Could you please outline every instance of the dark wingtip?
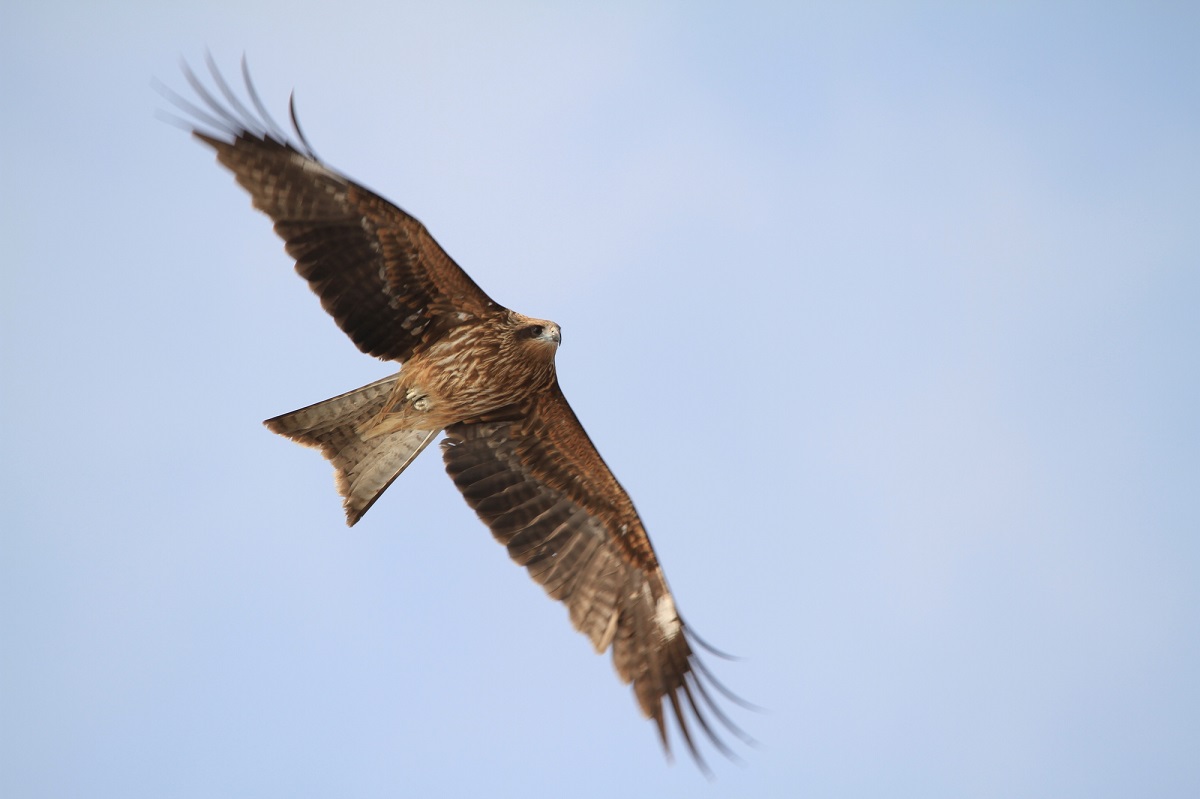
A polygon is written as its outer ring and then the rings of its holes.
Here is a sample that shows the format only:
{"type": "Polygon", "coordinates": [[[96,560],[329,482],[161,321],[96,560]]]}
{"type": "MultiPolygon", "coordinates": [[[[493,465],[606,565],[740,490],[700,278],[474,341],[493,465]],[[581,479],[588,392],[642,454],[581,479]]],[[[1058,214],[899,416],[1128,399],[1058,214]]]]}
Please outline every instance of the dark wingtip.
{"type": "Polygon", "coordinates": [[[295,94],[294,88],[289,97],[289,114],[292,125],[303,148],[306,155],[314,160],[320,160],[308,140],[300,125],[296,109],[295,94]]]}
{"type": "Polygon", "coordinates": [[[764,713],[768,711],[764,708],[747,701],[729,689],[712,673],[704,662],[698,658],[693,658],[692,663],[696,668],[726,699],[749,711],[764,713]]]}
{"type": "MultiPolygon", "coordinates": [[[[715,776],[701,749],[702,739],[707,738],[709,744],[726,759],[740,766],[745,766],[745,761],[724,740],[723,732],[727,732],[749,746],[758,747],[758,742],[739,727],[722,708],[716,699],[723,697],[736,705],[752,710],[762,710],[734,694],[715,677],[692,644],[694,633],[684,624],[682,646],[668,648],[663,666],[679,680],[674,687],[663,692],[660,704],[651,715],[658,725],[660,738],[667,756],[671,760],[671,749],[664,722],[664,706],[669,707],[679,734],[696,766],[707,779],[714,780],[715,776]],[[706,684],[711,684],[719,693],[719,697],[709,691],[706,684]],[[697,726],[702,735],[696,735],[697,726]]],[[[712,648],[697,640],[698,645],[707,650],[712,648]]]]}
{"type": "MultiPolygon", "coordinates": [[[[673,690],[668,695],[680,731],[690,755],[698,768],[709,781],[715,780],[715,776],[696,744],[687,720],[687,715],[682,708],[679,701],[677,690],[673,690]]],[[[707,725],[703,724],[704,728],[707,729],[707,725]]]]}
{"type": "Polygon", "coordinates": [[[288,144],[288,136],[268,112],[257,91],[250,74],[247,55],[243,53],[241,64],[241,68],[243,79],[249,98],[265,128],[267,136],[276,140],[282,144],[288,144]]]}
{"type": "Polygon", "coordinates": [[[203,55],[208,74],[204,80],[186,59],[180,58],[180,70],[191,90],[186,97],[153,78],[150,85],[179,113],[156,112],[164,121],[195,134],[204,143],[219,150],[226,145],[237,145],[238,139],[248,139],[263,144],[282,147],[320,163],[320,159],[299,124],[294,91],[291,96],[288,109],[292,128],[291,134],[278,124],[268,111],[251,77],[247,56],[242,54],[241,71],[244,86],[240,94],[235,92],[218,67],[210,49],[203,55]]]}
{"type": "Polygon", "coordinates": [[[706,651],[715,656],[728,661],[740,661],[744,659],[740,656],[730,654],[719,649],[710,644],[690,627],[686,623],[680,615],[680,620],[684,625],[690,640],[697,644],[706,651]]]}

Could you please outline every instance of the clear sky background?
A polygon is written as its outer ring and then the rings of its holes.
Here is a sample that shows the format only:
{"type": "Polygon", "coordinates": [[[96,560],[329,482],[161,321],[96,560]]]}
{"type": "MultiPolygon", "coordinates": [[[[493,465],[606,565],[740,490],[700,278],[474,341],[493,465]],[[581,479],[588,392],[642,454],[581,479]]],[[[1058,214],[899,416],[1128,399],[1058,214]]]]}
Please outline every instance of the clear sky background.
{"type": "Polygon", "coordinates": [[[1197,797],[1200,780],[1200,15],[1187,3],[824,4],[271,2],[15,2],[0,9],[3,436],[0,579],[0,796],[13,797],[735,796],[740,797],[1197,797]],[[560,379],[575,409],[643,515],[687,619],[710,641],[747,659],[712,664],[726,683],[769,712],[730,712],[763,743],[708,784],[685,759],[669,767],[627,688],[466,508],[431,450],[349,531],[323,459],[263,429],[259,421],[375,380],[390,370],[352,347],[292,270],[279,241],[207,150],[161,120],[152,78],[184,90],[178,59],[200,64],[207,46],[231,76],[246,51],[262,95],[279,118],[294,87],[308,136],[327,161],[416,214],[487,292],[510,307],[563,324],[560,379]]]}

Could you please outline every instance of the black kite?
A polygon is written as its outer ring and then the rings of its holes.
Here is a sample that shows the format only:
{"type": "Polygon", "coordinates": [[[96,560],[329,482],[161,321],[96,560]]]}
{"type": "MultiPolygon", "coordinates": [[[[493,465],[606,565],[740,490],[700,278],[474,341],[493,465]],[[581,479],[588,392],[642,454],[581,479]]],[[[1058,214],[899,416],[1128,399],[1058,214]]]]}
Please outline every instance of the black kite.
{"type": "Polygon", "coordinates": [[[209,60],[220,101],[185,67],[185,75],[206,109],[171,94],[171,100],[195,120],[187,125],[250,194],[254,207],[269,215],[296,267],[339,326],[364,353],[403,365],[399,374],[265,422],[270,430],[317,449],[333,464],[350,526],[357,522],[383,492],[441,431],[444,465],[465,499],[508,551],[552,597],[566,604],[572,622],[601,653],[611,648],[616,672],[632,687],[642,712],[655,722],[664,747],[670,752],[663,700],[670,704],[688,748],[704,768],[688,723],[691,715],[721,751],[730,754],[707,721],[709,712],[737,735],[744,737],[712,700],[706,682],[727,694],[698,659],[692,644],[704,645],[682,621],[651,543],[631,500],[605,464],[564,397],[556,378],[554,360],[561,338],[559,325],[513,312],[490,299],[412,216],[324,164],[311,150],[290,107],[296,142],[269,118],[242,64],[252,112],[235,95],[209,60]]]}

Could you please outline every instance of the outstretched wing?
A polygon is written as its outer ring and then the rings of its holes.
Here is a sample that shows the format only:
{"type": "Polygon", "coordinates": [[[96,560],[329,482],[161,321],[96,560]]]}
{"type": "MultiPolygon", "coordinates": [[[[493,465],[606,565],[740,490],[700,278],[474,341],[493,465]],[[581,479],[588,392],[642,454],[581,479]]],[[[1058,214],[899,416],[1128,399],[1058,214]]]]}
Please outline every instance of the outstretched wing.
{"type": "Polygon", "coordinates": [[[554,598],[566,604],[574,627],[589,637],[597,653],[612,648],[614,667],[623,681],[631,684],[642,712],[656,723],[664,747],[670,752],[664,701],[676,717],[686,745],[703,768],[688,718],[693,718],[720,750],[732,756],[709,723],[710,712],[737,735],[744,736],[714,703],[705,685],[711,683],[724,693],[699,660],[692,644],[698,641],[679,617],[660,565],[633,504],[598,453],[557,385],[520,408],[483,420],[452,425],[442,446],[446,469],[469,504],[518,563],[554,598]]]}
{"type": "Polygon", "coordinates": [[[172,94],[171,100],[192,118],[192,133],[215,150],[219,162],[233,172],[239,184],[251,194],[253,206],[270,216],[297,268],[340,327],[364,353],[403,363],[413,352],[463,320],[499,308],[445,252],[416,218],[322,163],[311,150],[297,124],[293,107],[292,120],[298,142],[294,142],[268,117],[243,65],[246,87],[256,112],[246,108],[209,60],[210,72],[223,100],[216,97],[185,67],[185,74],[205,108],[172,94]]]}

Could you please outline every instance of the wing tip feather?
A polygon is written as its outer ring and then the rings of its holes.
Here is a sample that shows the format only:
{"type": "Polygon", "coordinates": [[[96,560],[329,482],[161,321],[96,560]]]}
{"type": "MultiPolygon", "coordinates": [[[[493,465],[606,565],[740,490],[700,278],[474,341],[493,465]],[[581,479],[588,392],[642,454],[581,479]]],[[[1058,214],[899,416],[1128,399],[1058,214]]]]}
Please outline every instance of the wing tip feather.
{"type": "Polygon", "coordinates": [[[696,767],[710,780],[715,779],[715,773],[704,756],[701,744],[704,739],[727,760],[742,767],[746,763],[723,737],[722,730],[726,731],[747,746],[757,748],[759,743],[732,720],[705,685],[712,684],[724,698],[746,709],[761,711],[758,707],[740,698],[719,681],[700,657],[692,643],[696,643],[702,648],[709,648],[700,643],[691,628],[684,625],[682,638],[686,644],[681,648],[673,648],[665,654],[666,662],[659,665],[668,672],[668,681],[650,707],[642,707],[644,714],[654,721],[667,761],[674,761],[669,727],[674,725],[696,767]],[[674,718],[673,725],[666,722],[668,714],[674,718]],[[712,719],[716,720],[723,730],[717,728],[712,719]]]}

